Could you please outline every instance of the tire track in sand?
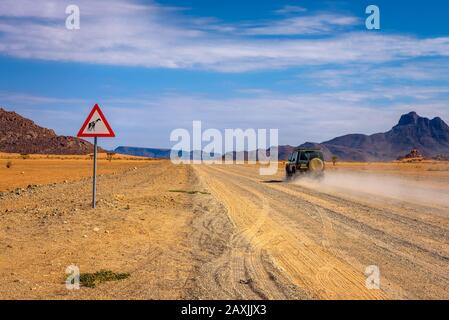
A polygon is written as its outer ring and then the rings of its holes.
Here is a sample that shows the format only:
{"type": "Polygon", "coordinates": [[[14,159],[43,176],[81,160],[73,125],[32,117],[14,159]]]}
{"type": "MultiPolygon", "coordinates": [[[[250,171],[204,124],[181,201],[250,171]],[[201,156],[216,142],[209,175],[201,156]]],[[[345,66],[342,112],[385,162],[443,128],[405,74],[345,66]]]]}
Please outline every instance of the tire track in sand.
{"type": "MultiPolygon", "coordinates": [[[[255,249],[255,253],[260,256],[262,252],[266,252],[275,265],[283,271],[290,281],[307,294],[307,298],[332,299],[379,299],[386,298],[382,292],[377,290],[370,290],[365,287],[365,279],[363,274],[335,256],[327,249],[303,235],[295,237],[289,234],[287,230],[270,216],[270,203],[262,192],[247,186],[240,180],[236,182],[226,171],[212,166],[200,166],[197,170],[209,187],[213,195],[223,202],[228,210],[229,215],[237,229],[241,231],[238,241],[247,240],[255,249]]],[[[263,272],[261,266],[252,259],[252,267],[258,275],[263,272]]],[[[261,278],[254,281],[262,282],[261,287],[269,285],[261,278]]]]}
{"type": "MultiPolygon", "coordinates": [[[[248,223],[248,229],[238,229],[235,223],[228,214],[226,207],[212,196],[203,202],[196,205],[202,208],[198,211],[208,211],[208,214],[203,214],[197,219],[194,227],[200,247],[209,251],[209,255],[203,258],[203,265],[195,274],[194,283],[190,291],[194,297],[202,298],[249,299],[298,299],[307,297],[306,293],[299,290],[292,284],[272,262],[263,250],[262,246],[254,247],[251,241],[259,231],[269,211],[268,202],[261,200],[260,213],[256,220],[248,223]],[[226,242],[226,249],[221,250],[214,244],[226,242]],[[227,229],[227,235],[223,234],[223,229],[227,229]]],[[[203,183],[208,184],[209,175],[197,175],[203,183]]],[[[248,204],[240,203],[244,210],[248,210],[248,204]]]]}

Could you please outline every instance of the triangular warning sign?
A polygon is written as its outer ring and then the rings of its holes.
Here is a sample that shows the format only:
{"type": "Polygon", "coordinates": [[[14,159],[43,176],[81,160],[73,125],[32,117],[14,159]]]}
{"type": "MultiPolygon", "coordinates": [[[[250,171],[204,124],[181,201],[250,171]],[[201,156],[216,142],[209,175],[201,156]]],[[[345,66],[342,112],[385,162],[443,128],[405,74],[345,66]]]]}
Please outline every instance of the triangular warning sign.
{"type": "Polygon", "coordinates": [[[113,131],[101,110],[97,103],[95,105],[76,136],[81,137],[116,137],[113,131]]]}

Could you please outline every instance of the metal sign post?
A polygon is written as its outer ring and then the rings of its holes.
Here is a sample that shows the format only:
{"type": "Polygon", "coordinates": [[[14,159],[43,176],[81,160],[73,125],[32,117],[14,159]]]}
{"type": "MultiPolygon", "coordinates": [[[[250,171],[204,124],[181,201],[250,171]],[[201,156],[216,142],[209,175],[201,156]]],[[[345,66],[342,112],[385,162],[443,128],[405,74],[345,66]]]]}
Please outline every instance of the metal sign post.
{"type": "Polygon", "coordinates": [[[97,161],[97,137],[95,137],[94,140],[94,147],[93,166],[93,180],[92,199],[92,208],[95,208],[96,206],[96,179],[97,161]]]}
{"type": "Polygon", "coordinates": [[[96,186],[97,164],[97,137],[116,137],[113,131],[101,110],[97,103],[96,104],[85,121],[78,133],[78,137],[94,137],[93,163],[93,173],[92,204],[92,208],[96,208],[96,186]]]}

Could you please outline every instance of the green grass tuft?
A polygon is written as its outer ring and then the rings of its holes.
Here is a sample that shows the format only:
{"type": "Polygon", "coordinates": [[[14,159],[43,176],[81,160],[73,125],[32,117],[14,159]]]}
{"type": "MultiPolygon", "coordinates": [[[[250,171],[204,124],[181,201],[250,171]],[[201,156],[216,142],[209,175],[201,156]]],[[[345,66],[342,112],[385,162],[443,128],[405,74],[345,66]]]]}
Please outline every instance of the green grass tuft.
{"type": "Polygon", "coordinates": [[[97,284],[99,284],[103,282],[112,281],[116,281],[125,279],[129,277],[131,275],[128,273],[114,273],[113,271],[107,270],[101,270],[94,273],[81,273],[80,276],[80,284],[83,286],[91,288],[95,288],[97,284]]]}

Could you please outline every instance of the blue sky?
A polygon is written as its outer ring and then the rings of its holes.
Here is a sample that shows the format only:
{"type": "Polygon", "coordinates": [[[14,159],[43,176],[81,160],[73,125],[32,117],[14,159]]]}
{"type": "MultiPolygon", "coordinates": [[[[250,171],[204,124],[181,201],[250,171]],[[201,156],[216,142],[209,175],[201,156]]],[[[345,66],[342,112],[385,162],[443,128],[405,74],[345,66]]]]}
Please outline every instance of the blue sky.
{"type": "Polygon", "coordinates": [[[120,145],[156,147],[171,147],[170,132],[177,128],[191,128],[192,120],[203,120],[203,128],[279,128],[280,143],[297,145],[306,141],[322,141],[347,133],[371,133],[389,130],[401,114],[413,110],[427,117],[439,116],[449,121],[449,3],[445,1],[346,1],[226,0],[142,1],[108,0],[91,1],[29,0],[1,0],[0,8],[0,106],[15,111],[60,134],[75,135],[91,107],[99,102],[118,136],[114,139],[101,139],[101,145],[110,148],[120,145]],[[381,10],[381,30],[367,30],[365,26],[365,8],[370,4],[376,4],[381,10]],[[78,4],[81,15],[81,30],[65,29],[65,7],[70,4],[78,4]]]}

